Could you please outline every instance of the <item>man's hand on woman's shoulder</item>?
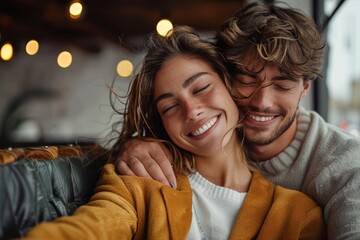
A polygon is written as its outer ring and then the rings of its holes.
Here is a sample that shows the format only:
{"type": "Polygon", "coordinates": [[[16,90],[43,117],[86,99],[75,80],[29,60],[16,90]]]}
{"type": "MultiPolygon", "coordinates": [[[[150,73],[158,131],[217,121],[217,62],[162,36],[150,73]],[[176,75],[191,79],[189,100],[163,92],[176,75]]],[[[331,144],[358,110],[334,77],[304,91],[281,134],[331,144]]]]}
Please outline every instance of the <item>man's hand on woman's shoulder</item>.
{"type": "Polygon", "coordinates": [[[176,180],[174,172],[171,163],[163,145],[157,141],[147,141],[135,138],[133,138],[124,143],[121,147],[120,153],[115,162],[115,166],[118,173],[122,175],[135,176],[139,176],[151,178],[169,186],[176,188],[176,180]]]}

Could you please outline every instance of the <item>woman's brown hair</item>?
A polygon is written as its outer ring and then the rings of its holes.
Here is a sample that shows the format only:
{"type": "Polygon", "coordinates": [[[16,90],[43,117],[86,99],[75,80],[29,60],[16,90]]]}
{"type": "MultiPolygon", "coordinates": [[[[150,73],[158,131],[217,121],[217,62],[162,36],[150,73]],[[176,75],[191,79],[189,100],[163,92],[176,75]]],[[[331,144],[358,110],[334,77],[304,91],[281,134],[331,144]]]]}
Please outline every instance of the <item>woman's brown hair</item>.
{"type": "Polygon", "coordinates": [[[223,80],[228,89],[230,90],[229,76],[222,56],[216,48],[213,43],[202,39],[194,29],[184,26],[177,26],[165,37],[159,36],[156,32],[150,35],[146,45],[148,51],[144,59],[141,70],[135,76],[131,81],[125,103],[125,109],[120,112],[122,119],[117,125],[122,128],[117,142],[114,147],[120,150],[122,144],[130,138],[135,137],[147,140],[158,141],[163,142],[169,152],[172,159],[175,172],[179,173],[183,173],[194,170],[194,161],[191,153],[184,151],[173,144],[164,127],[160,116],[156,108],[154,101],[154,81],[156,73],[159,71],[163,63],[174,56],[182,55],[186,55],[199,58],[207,62],[217,73],[223,80]]]}

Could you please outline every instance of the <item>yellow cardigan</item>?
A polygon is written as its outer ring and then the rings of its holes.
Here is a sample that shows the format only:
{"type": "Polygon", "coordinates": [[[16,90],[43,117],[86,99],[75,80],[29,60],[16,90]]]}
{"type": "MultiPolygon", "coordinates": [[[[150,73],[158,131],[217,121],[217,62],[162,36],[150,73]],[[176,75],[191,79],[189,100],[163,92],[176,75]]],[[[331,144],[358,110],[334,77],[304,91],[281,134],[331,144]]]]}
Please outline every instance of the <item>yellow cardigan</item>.
{"type": "MultiPolygon", "coordinates": [[[[175,190],[156,181],[141,177],[121,176],[117,175],[113,164],[107,164],[95,190],[95,193],[88,204],[80,207],[72,216],[59,218],[53,222],[40,224],[29,232],[24,239],[99,239],[103,240],[108,239],[186,239],[192,219],[192,191],[187,177],[183,175],[177,177],[179,189],[175,190]]],[[[277,186],[262,177],[257,173],[253,173],[250,187],[234,226],[229,239],[320,239],[325,239],[325,227],[322,215],[322,210],[312,200],[302,193],[277,186]]]]}

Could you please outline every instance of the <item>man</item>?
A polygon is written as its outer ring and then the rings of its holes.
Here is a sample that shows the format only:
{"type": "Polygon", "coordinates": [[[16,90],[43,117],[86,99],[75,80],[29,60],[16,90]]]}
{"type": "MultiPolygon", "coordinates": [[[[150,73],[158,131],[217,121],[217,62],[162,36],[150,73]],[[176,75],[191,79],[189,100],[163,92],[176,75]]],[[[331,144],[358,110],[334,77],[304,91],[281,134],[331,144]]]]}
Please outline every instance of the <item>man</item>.
{"type": "MultiPolygon", "coordinates": [[[[257,3],[253,3],[240,10],[235,16],[224,23],[217,35],[217,43],[229,63],[233,76],[234,95],[243,118],[243,124],[245,136],[245,145],[249,152],[250,164],[262,172],[265,177],[282,186],[303,191],[324,208],[324,213],[328,228],[328,239],[360,239],[360,140],[327,123],[316,113],[299,107],[299,102],[306,94],[312,82],[320,73],[323,57],[324,44],[314,22],[301,13],[292,9],[257,3]]],[[[153,142],[143,142],[133,139],[123,145],[117,163],[118,170],[121,174],[151,177],[171,186],[177,187],[170,162],[162,146],[153,142]]]]}

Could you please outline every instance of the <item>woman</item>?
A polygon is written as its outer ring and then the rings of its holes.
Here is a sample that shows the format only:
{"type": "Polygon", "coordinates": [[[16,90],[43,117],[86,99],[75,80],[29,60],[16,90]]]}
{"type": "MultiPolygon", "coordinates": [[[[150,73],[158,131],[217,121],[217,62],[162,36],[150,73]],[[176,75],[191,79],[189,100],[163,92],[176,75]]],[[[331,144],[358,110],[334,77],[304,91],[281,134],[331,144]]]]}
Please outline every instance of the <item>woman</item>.
{"type": "Polygon", "coordinates": [[[51,223],[41,224],[28,233],[27,238],[92,239],[264,239],[322,239],[324,235],[324,225],[321,209],[304,194],[276,186],[250,170],[246,164],[244,150],[241,146],[242,136],[239,124],[239,112],[229,92],[228,76],[221,57],[212,44],[203,40],[189,27],[176,27],[167,37],[163,38],[155,34],[148,41],[148,51],[141,70],[132,81],[123,116],[122,129],[115,149],[120,147],[127,138],[136,135],[140,138],[157,138],[164,142],[174,160],[173,166],[177,174],[178,188],[173,189],[158,182],[147,178],[117,175],[113,164],[107,164],[93,196],[88,204],[79,208],[73,216],[61,218],[51,223]]]}

